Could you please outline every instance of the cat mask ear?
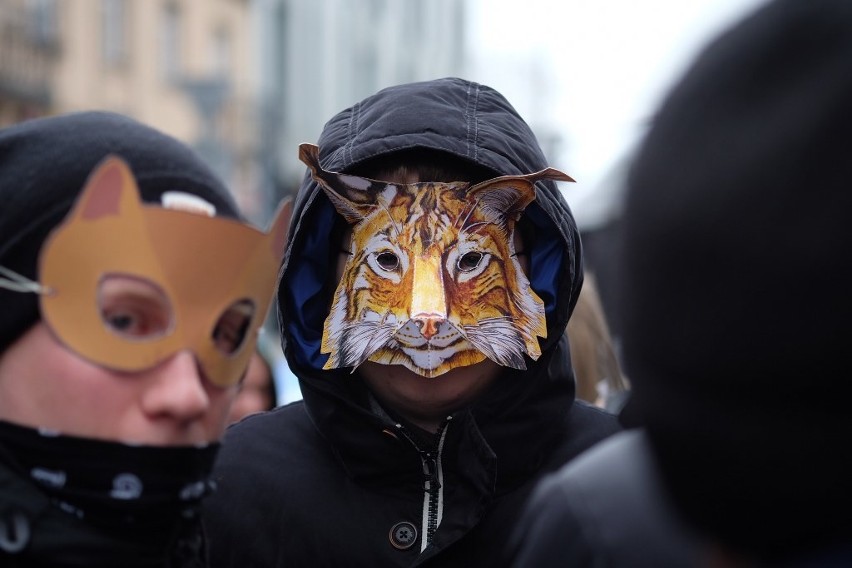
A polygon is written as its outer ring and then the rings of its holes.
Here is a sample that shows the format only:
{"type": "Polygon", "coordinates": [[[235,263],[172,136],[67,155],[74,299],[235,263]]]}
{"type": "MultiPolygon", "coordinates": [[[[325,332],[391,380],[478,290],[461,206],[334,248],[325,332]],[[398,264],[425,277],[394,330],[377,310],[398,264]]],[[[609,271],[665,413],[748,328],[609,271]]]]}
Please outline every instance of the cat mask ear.
{"type": "Polygon", "coordinates": [[[290,219],[291,203],[282,204],[267,234],[239,221],[181,209],[175,209],[141,202],[133,173],[122,159],[110,155],[95,168],[65,220],[55,228],[42,247],[39,259],[39,281],[51,292],[40,296],[42,317],[64,345],[87,360],[113,370],[138,371],[152,367],[183,349],[194,353],[206,377],[217,386],[235,385],[242,377],[271,302],[290,219]]]}
{"type": "Polygon", "coordinates": [[[139,212],[141,201],[136,183],[129,166],[121,159],[116,156],[107,156],[90,176],[84,189],[78,197],[69,218],[79,218],[83,220],[94,220],[110,216],[122,216],[126,220],[137,220],[140,216],[139,212]]]}

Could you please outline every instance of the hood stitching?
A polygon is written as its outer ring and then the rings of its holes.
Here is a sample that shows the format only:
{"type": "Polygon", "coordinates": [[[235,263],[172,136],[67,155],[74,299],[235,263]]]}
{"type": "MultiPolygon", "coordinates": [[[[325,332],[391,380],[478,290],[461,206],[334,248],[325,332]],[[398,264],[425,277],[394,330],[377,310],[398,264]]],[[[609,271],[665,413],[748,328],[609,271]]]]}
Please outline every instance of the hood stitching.
{"type": "Polygon", "coordinates": [[[350,113],[350,118],[347,127],[347,137],[348,139],[343,148],[344,167],[347,167],[354,162],[353,154],[353,150],[359,129],[361,105],[361,102],[354,104],[350,113]]]}
{"type": "Polygon", "coordinates": [[[476,83],[470,82],[466,93],[467,97],[467,102],[465,111],[467,131],[466,141],[467,145],[467,156],[472,158],[474,161],[478,161],[478,117],[477,113],[478,109],[478,101],[480,90],[480,85],[476,83]],[[471,89],[476,89],[472,96],[471,89]]]}

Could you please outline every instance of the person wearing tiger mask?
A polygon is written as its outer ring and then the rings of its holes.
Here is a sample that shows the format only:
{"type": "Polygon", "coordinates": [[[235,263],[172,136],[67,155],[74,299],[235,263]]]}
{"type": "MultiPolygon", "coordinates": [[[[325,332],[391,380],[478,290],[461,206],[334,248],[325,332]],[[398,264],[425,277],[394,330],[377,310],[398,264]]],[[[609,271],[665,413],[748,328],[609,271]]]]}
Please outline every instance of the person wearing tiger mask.
{"type": "Polygon", "coordinates": [[[615,416],[574,400],[574,378],[564,330],[583,283],[580,238],[570,210],[554,181],[572,178],[549,166],[530,128],[500,93],[486,86],[453,77],[387,88],[331,118],[315,145],[303,143],[298,152],[308,169],[298,195],[278,290],[279,311],[285,356],[300,382],[304,400],[247,419],[229,429],[215,475],[220,490],[205,507],[205,526],[213,566],[494,566],[526,498],[537,479],[619,429],[615,416]]]}

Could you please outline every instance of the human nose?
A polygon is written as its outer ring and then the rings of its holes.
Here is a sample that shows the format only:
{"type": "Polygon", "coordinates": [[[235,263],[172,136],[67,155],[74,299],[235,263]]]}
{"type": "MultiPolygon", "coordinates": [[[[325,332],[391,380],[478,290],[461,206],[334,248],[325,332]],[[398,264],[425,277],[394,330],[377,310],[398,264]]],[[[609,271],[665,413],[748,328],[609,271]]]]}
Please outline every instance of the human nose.
{"type": "Polygon", "coordinates": [[[152,371],[154,375],[147,386],[143,398],[143,408],[146,414],[153,418],[168,418],[183,424],[187,424],[203,418],[210,407],[210,398],[204,384],[204,380],[195,357],[190,351],[180,351],[152,371]]]}

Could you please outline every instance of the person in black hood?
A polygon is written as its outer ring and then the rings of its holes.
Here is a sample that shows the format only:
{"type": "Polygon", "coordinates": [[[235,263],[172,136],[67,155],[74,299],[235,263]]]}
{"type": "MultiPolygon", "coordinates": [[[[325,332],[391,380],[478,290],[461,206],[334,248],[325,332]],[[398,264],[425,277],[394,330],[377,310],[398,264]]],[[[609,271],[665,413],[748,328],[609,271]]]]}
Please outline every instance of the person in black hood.
{"type": "Polygon", "coordinates": [[[568,177],[548,166],[532,131],[500,93],[488,87],[454,77],[387,88],[331,118],[316,145],[301,145],[301,158],[310,166],[296,201],[293,224],[278,291],[280,325],[288,364],[300,380],[304,400],[246,419],[228,430],[215,475],[221,491],[203,510],[214,566],[492,566],[534,481],[619,428],[613,415],[574,400],[574,381],[564,330],[582,285],[582,252],[572,213],[552,180],[568,177]]]}
{"type": "Polygon", "coordinates": [[[850,176],[852,143],[852,5],[842,0],[774,0],[709,47],[670,96],[639,156],[631,177],[625,223],[624,352],[635,380],[634,407],[624,416],[645,425],[665,483],[682,515],[736,557],[767,565],[849,566],[852,562],[852,464],[843,448],[852,434],[852,417],[847,404],[846,350],[850,339],[852,272],[844,265],[852,240],[850,176]]]}
{"type": "Polygon", "coordinates": [[[0,564],[4,567],[174,567],[205,565],[198,504],[211,490],[210,474],[230,405],[272,298],[287,219],[285,210],[269,236],[243,223],[228,190],[195,153],[175,139],[124,116],[102,112],[81,112],[27,121],[0,130],[0,490],[0,564]]]}
{"type": "Polygon", "coordinates": [[[852,463],[844,449],[852,433],[852,415],[848,408],[847,346],[850,339],[852,272],[843,264],[852,242],[850,175],[852,144],[852,4],[843,0],[773,0],[757,10],[710,43],[667,97],[637,155],[628,177],[621,266],[622,347],[633,393],[620,417],[631,430],[610,438],[543,483],[529,504],[514,566],[716,566],[829,567],[852,566],[852,463]],[[567,545],[580,528],[585,537],[585,547],[567,545]]]}

